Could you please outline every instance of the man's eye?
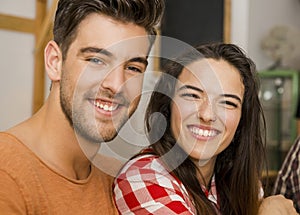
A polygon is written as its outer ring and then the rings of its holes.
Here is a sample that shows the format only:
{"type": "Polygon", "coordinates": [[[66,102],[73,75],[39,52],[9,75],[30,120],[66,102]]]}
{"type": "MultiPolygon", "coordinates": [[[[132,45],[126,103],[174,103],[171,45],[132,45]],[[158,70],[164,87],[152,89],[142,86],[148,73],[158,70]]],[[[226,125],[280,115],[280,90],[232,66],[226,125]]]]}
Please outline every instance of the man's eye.
{"type": "Polygon", "coordinates": [[[103,64],[103,61],[98,58],[89,58],[88,61],[95,64],[103,64]]]}
{"type": "Polygon", "coordinates": [[[143,71],[139,68],[133,66],[129,66],[125,69],[138,73],[142,73],[143,71]]]}

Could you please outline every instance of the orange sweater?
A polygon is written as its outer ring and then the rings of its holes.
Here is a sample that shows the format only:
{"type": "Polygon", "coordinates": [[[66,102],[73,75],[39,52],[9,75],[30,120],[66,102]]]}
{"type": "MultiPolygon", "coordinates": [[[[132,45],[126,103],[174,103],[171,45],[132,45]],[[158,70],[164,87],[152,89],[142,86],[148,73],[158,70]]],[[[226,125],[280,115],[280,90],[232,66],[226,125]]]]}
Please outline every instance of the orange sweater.
{"type": "Polygon", "coordinates": [[[114,178],[106,174],[93,166],[90,174],[88,178],[84,180],[74,180],[63,176],[55,172],[44,163],[23,144],[18,139],[11,135],[6,133],[0,133],[0,214],[21,214],[40,215],[49,214],[60,215],[73,214],[71,215],[82,214],[86,215],[90,214],[94,215],[107,214],[117,214],[112,199],[111,185],[114,178]]]}

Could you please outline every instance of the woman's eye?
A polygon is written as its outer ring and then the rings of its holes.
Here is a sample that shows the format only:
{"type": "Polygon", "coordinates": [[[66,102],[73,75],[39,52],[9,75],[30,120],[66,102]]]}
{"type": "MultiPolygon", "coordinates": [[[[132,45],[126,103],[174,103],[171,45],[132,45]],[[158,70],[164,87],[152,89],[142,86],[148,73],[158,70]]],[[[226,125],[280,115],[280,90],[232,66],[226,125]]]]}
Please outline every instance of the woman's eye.
{"type": "Polygon", "coordinates": [[[236,108],[239,106],[237,104],[231,101],[229,101],[223,100],[225,101],[221,101],[220,104],[224,105],[229,108],[236,108]]]}
{"type": "Polygon", "coordinates": [[[184,93],[180,95],[183,97],[198,99],[201,98],[196,94],[192,93],[184,93]]]}

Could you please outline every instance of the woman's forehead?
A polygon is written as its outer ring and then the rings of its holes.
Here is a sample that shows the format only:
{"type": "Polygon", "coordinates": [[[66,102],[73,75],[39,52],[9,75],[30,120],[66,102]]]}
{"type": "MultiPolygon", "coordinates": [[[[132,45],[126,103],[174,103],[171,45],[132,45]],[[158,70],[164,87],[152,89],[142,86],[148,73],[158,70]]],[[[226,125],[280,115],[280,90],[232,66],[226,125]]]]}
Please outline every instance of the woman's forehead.
{"type": "Polygon", "coordinates": [[[202,59],[192,63],[184,68],[178,78],[178,86],[189,85],[195,85],[202,88],[202,90],[208,93],[211,93],[219,95],[222,94],[237,94],[242,97],[244,90],[244,86],[242,81],[241,76],[238,70],[230,64],[223,60],[206,59],[202,59]]]}

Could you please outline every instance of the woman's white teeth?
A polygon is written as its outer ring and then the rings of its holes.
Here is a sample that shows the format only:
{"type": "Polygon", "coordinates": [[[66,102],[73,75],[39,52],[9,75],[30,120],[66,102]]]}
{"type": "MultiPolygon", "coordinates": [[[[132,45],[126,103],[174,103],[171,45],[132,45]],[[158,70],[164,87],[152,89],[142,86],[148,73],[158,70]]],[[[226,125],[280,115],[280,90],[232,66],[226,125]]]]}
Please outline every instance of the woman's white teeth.
{"type": "Polygon", "coordinates": [[[102,109],[106,111],[111,111],[109,112],[116,110],[118,106],[119,105],[113,105],[115,106],[112,105],[110,106],[106,104],[103,104],[99,102],[94,102],[94,105],[97,106],[97,107],[102,109]]]}
{"type": "Polygon", "coordinates": [[[205,130],[194,127],[191,129],[191,132],[197,135],[207,137],[211,137],[216,135],[216,131],[212,130],[205,130]]]}

